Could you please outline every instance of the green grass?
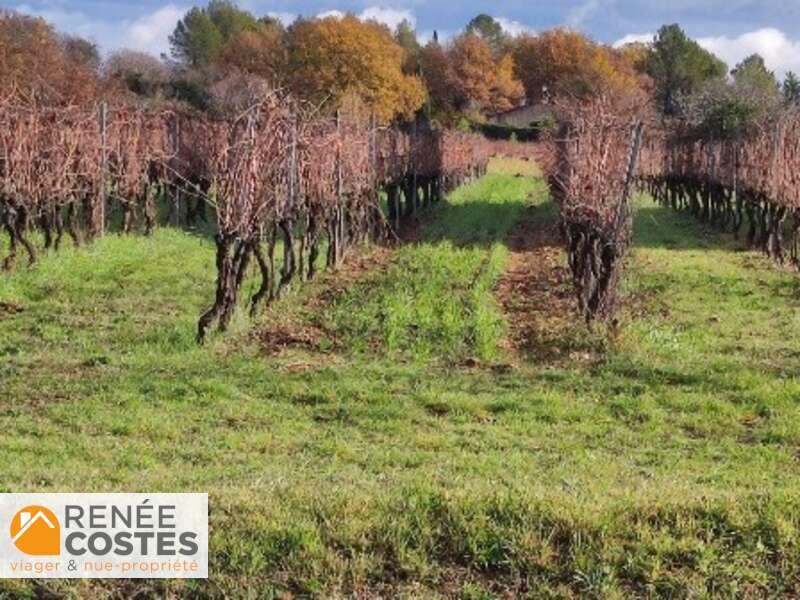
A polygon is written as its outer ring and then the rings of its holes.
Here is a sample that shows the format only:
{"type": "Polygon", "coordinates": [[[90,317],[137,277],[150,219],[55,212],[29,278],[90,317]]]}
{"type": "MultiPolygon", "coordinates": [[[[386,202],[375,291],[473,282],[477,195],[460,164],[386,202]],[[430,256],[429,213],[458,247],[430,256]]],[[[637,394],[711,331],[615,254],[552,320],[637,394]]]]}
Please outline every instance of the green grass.
{"type": "MultiPolygon", "coordinates": [[[[70,250],[0,278],[0,300],[22,308],[17,314],[0,313],[0,487],[4,491],[208,491],[211,496],[211,579],[207,582],[137,582],[127,593],[248,597],[293,594],[325,597],[363,592],[386,596],[482,598],[505,592],[536,597],[738,597],[791,596],[799,593],[800,355],[800,289],[795,274],[779,272],[726,236],[706,232],[688,218],[638,200],[635,243],[625,284],[627,303],[623,335],[601,364],[529,362],[513,371],[457,367],[466,356],[505,359],[496,346],[505,325],[490,292],[507,256],[503,238],[527,201],[544,202],[541,182],[520,178],[509,167],[457,193],[436,211],[417,244],[399,250],[393,266],[357,285],[325,316],[301,314],[299,291],[275,308],[326,321],[345,343],[334,355],[295,351],[267,358],[246,338],[247,322],[199,349],[193,342],[195,319],[213,293],[213,250],[208,239],[163,229],[152,239],[109,236],[88,249],[70,250]]],[[[119,588],[115,582],[18,582],[0,581],[0,596],[34,596],[45,591],[91,598],[119,588]]]]}
{"type": "Polygon", "coordinates": [[[381,343],[390,352],[404,352],[417,359],[437,357],[453,360],[470,356],[486,359],[496,358],[499,340],[504,332],[503,317],[493,297],[492,290],[503,270],[508,251],[503,241],[511,227],[518,221],[527,201],[544,198],[547,192],[541,181],[494,172],[473,185],[453,192],[445,206],[437,207],[420,233],[420,242],[408,245],[399,251],[395,262],[386,272],[378,273],[357,285],[335,304],[329,315],[324,316],[326,328],[346,337],[351,348],[363,350],[381,343]]]}

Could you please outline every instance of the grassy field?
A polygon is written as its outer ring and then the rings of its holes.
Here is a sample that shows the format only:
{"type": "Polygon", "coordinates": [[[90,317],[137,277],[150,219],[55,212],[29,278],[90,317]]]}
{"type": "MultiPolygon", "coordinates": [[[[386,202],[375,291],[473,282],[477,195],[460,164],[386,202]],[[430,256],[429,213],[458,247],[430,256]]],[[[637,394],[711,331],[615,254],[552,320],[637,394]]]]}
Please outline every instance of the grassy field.
{"type": "Polygon", "coordinates": [[[635,242],[626,279],[622,335],[612,345],[597,341],[602,361],[568,358],[555,362],[511,355],[501,345],[507,325],[492,290],[504,268],[507,232],[531,204],[543,220],[552,216],[543,182],[508,160],[434,210],[418,241],[396,250],[385,267],[367,273],[322,312],[306,301],[326,285],[325,281],[292,294],[264,314],[262,327],[277,319],[310,324],[326,333],[317,348],[266,355],[241,319],[230,334],[199,348],[193,342],[196,317],[213,293],[213,249],[209,239],[163,228],[152,238],[108,236],[88,249],[68,250],[0,279],[0,491],[209,491],[211,499],[211,579],[194,582],[0,582],[0,596],[154,594],[246,597],[367,595],[480,598],[508,595],[539,597],[755,597],[800,595],[800,282],[795,274],[779,272],[726,236],[704,230],[690,219],[638,199],[635,242]]]}

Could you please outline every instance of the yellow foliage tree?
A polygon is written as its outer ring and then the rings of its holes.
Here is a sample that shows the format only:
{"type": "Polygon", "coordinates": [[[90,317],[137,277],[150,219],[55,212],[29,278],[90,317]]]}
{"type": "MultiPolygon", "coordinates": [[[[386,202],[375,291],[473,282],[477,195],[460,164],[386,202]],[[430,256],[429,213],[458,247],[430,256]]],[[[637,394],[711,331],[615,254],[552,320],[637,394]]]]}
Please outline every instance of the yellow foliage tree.
{"type": "Polygon", "coordinates": [[[628,63],[636,72],[645,73],[647,69],[647,64],[651,51],[650,45],[639,42],[633,42],[624,45],[616,51],[623,60],[628,63]]]}
{"type": "Polygon", "coordinates": [[[297,21],[288,31],[290,86],[300,96],[319,102],[330,100],[329,105],[338,107],[345,98],[354,97],[362,101],[380,121],[387,122],[399,116],[409,120],[425,102],[425,89],[419,77],[404,73],[403,68],[407,53],[395,40],[387,28],[374,22],[365,22],[349,15],[341,18],[331,17],[297,21]]]}
{"type": "Polygon", "coordinates": [[[498,60],[494,74],[494,83],[491,93],[490,111],[497,113],[510,110],[519,105],[525,95],[525,91],[521,82],[516,78],[515,71],[515,63],[512,54],[505,54],[498,60]]]}

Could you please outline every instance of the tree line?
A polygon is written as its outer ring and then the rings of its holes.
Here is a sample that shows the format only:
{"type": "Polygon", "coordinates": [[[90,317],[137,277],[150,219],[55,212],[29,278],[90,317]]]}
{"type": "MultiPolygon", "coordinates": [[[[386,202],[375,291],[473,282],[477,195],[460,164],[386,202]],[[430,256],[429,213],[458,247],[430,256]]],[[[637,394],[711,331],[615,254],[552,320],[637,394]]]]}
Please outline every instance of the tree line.
{"type": "Polygon", "coordinates": [[[401,22],[393,32],[386,25],[349,15],[298,19],[288,26],[269,16],[255,16],[229,0],[212,0],[206,5],[189,9],[170,36],[170,54],[160,57],[124,48],[102,58],[97,47],[82,38],[60,34],[43,20],[9,11],[0,11],[0,81],[3,90],[13,90],[38,102],[71,104],[119,95],[154,103],[182,103],[204,111],[223,108],[232,79],[257,79],[317,105],[329,115],[353,98],[366,105],[379,121],[410,120],[421,113],[446,125],[478,120],[524,105],[545,102],[562,95],[587,97],[608,86],[645,93],[665,116],[680,116],[721,135],[736,135],[774,105],[800,101],[800,80],[790,72],[780,84],[759,55],[750,56],[732,69],[689,37],[678,25],[664,25],[650,43],[611,48],[573,30],[556,29],[537,34],[508,35],[496,19],[484,14],[476,16],[461,33],[444,42],[435,34],[424,46],[410,22],[401,22]]]}

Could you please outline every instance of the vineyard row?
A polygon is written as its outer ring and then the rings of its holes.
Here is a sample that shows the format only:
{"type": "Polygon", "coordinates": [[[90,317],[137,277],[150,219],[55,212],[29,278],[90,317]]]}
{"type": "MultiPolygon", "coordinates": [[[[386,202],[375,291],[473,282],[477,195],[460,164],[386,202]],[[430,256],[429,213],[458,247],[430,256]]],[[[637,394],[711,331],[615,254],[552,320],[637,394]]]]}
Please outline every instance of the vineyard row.
{"type": "Polygon", "coordinates": [[[602,95],[592,100],[562,106],[563,124],[544,144],[540,160],[549,176],[551,191],[560,209],[561,223],[574,284],[586,320],[613,318],[620,272],[632,237],[632,217],[628,199],[636,187],[650,193],[662,206],[688,211],[700,219],[738,235],[746,223],[748,244],[763,251],[778,264],[789,263],[800,269],[800,114],[790,109],[762,124],[754,134],[736,139],[714,139],[662,124],[644,110],[620,109],[612,100],[602,95]]]}
{"type": "Polygon", "coordinates": [[[763,251],[779,265],[788,261],[784,242],[787,232],[791,239],[789,259],[794,266],[800,266],[798,247],[800,240],[800,115],[792,110],[762,125],[755,134],[738,140],[710,140],[679,133],[668,134],[662,131],[650,138],[644,148],[641,177],[645,188],[663,205],[678,210],[686,210],[705,222],[738,235],[747,220],[747,242],[763,251]]]}
{"type": "Polygon", "coordinates": [[[552,196],[559,207],[562,234],[565,239],[569,265],[580,308],[587,323],[599,318],[606,320],[613,319],[617,302],[617,288],[625,255],[632,239],[632,216],[628,199],[636,184],[637,164],[640,153],[643,130],[642,122],[625,111],[620,111],[611,98],[599,95],[592,101],[561,106],[565,118],[561,127],[546,140],[539,159],[548,175],[552,196]]]}
{"type": "Polygon", "coordinates": [[[157,199],[166,199],[174,207],[185,205],[189,219],[204,215],[206,206],[211,206],[216,217],[216,254],[217,282],[214,303],[198,320],[198,340],[203,341],[211,327],[228,328],[248,266],[255,260],[262,285],[250,300],[251,313],[264,302],[277,298],[294,280],[313,278],[322,249],[327,247],[326,266],[337,267],[351,248],[369,240],[386,239],[406,217],[435,202],[452,189],[485,172],[492,147],[481,137],[417,125],[405,127],[378,127],[370,119],[344,113],[326,119],[276,93],[262,97],[234,117],[218,118],[166,111],[155,112],[127,107],[79,107],[51,109],[0,103],[0,217],[11,244],[2,266],[10,269],[22,247],[32,263],[38,254],[30,230],[40,229],[45,249],[58,248],[65,234],[77,245],[103,234],[108,209],[115,206],[122,215],[122,229],[128,233],[139,227],[149,234],[157,224],[157,199]],[[276,270],[275,252],[278,240],[282,240],[283,254],[280,271],[276,270]]]}

